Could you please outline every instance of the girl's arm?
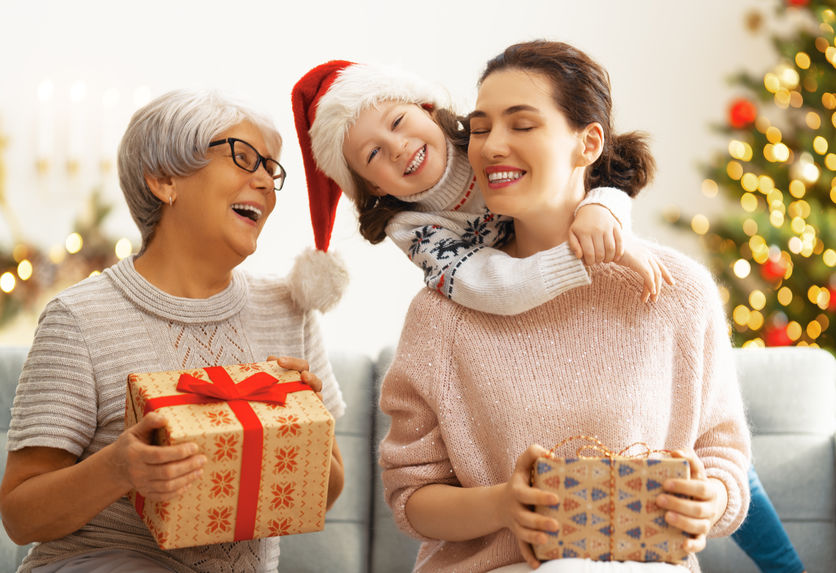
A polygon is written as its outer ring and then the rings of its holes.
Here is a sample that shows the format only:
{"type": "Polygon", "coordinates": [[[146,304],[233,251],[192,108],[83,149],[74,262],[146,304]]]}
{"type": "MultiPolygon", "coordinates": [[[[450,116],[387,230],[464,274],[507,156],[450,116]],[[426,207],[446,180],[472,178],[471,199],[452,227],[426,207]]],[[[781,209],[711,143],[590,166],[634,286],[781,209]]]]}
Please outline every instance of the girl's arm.
{"type": "Polygon", "coordinates": [[[464,306],[483,312],[505,315],[519,314],[540,305],[567,290],[591,283],[583,262],[574,255],[566,243],[527,258],[514,258],[493,246],[502,244],[510,236],[511,220],[485,210],[480,214],[465,213],[449,211],[432,213],[420,212],[403,212],[396,215],[387,226],[387,234],[424,273],[426,286],[464,306]]]}
{"type": "MultiPolygon", "coordinates": [[[[426,286],[471,309],[494,314],[515,315],[532,309],[573,288],[589,284],[590,279],[583,262],[572,251],[569,244],[565,243],[526,258],[515,258],[495,248],[505,242],[512,232],[510,219],[496,215],[485,209],[479,214],[456,211],[428,212],[409,211],[396,214],[387,227],[387,234],[424,273],[426,286]]],[[[612,212],[615,220],[629,221],[630,198],[619,189],[603,188],[591,191],[585,200],[584,205],[602,205],[612,212]]],[[[648,294],[658,294],[658,284],[667,274],[647,258],[630,250],[624,265],[640,273],[648,294]]]]}

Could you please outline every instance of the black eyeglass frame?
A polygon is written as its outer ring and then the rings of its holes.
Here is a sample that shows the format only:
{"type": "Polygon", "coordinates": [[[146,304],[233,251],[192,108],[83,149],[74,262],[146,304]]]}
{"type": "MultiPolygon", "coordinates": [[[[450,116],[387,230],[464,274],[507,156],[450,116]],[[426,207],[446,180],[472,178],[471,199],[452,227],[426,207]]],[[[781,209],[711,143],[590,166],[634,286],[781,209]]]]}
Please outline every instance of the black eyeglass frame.
{"type": "Polygon", "coordinates": [[[270,174],[274,181],[274,190],[278,191],[282,189],[286,178],[286,172],[283,166],[277,161],[262,155],[248,142],[238,138],[230,137],[223,139],[213,141],[209,143],[208,147],[212,147],[224,144],[229,144],[233,162],[240,168],[245,171],[251,173],[255,173],[261,165],[264,165],[266,171],[270,174]],[[257,158],[256,162],[253,168],[249,168],[239,163],[234,151],[234,146],[235,142],[239,142],[249,147],[256,154],[257,158]],[[275,163],[279,169],[279,174],[273,175],[268,168],[268,162],[275,163]]]}

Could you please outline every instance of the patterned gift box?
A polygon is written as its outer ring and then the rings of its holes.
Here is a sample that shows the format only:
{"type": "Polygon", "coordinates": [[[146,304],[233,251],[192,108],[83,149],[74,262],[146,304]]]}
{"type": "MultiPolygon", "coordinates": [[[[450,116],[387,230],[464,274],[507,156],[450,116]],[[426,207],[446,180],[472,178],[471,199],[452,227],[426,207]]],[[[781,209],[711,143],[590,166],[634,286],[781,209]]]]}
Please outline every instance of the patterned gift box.
{"type": "Polygon", "coordinates": [[[284,370],[273,361],[193,370],[132,374],[128,378],[125,424],[128,428],[152,410],[166,417],[167,425],[156,432],[153,443],[172,445],[193,441],[207,458],[202,476],[177,498],[163,502],[148,500],[133,490],[128,496],[161,548],[169,549],[323,530],[334,428],[334,419],[308,385],[302,383],[299,372],[284,370]]]}
{"type": "Polygon", "coordinates": [[[621,561],[664,562],[685,565],[689,554],[682,547],[689,535],[666,523],[663,510],[655,505],[655,500],[662,491],[662,484],[669,478],[689,478],[689,467],[686,459],[640,459],[611,454],[607,451],[606,457],[538,458],[532,470],[532,485],[557,494],[560,502],[553,506],[536,506],[536,512],[554,518],[560,525],[559,531],[549,534],[547,543],[533,545],[536,557],[541,560],[565,558],[586,558],[598,561],[621,561]]]}

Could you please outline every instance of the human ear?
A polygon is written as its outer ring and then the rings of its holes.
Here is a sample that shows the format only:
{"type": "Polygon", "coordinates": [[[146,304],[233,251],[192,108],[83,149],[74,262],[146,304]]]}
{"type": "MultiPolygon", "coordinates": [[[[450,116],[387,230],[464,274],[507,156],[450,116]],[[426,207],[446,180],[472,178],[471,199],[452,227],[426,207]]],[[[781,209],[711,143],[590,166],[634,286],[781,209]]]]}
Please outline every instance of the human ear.
{"type": "Polygon", "coordinates": [[[144,177],[146,184],[149,189],[154,196],[164,203],[169,203],[176,198],[175,186],[172,176],[163,176],[159,177],[149,174],[145,174],[144,177]]]}
{"type": "Polygon", "coordinates": [[[580,139],[582,146],[580,160],[582,166],[588,166],[593,164],[601,155],[605,141],[602,127],[600,123],[595,122],[586,126],[582,131],[580,135],[580,139]]]}

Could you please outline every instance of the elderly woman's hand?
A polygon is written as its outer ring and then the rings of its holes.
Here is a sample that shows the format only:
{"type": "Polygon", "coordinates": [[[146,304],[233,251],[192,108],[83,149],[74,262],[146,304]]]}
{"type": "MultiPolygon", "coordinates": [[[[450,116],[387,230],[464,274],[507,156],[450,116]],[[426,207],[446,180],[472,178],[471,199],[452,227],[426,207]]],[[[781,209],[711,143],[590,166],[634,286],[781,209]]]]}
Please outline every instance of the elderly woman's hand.
{"type": "Polygon", "coordinates": [[[290,370],[296,370],[300,372],[302,381],[310,386],[321,400],[322,381],[317,376],[309,371],[309,365],[307,361],[303,359],[291,357],[277,357],[272,355],[267,357],[267,361],[275,361],[283,368],[290,370]]]}
{"type": "Polygon", "coordinates": [[[704,465],[692,450],[674,452],[674,457],[688,459],[691,470],[691,479],[669,479],[662,485],[666,493],[658,495],[656,502],[659,507],[666,509],[665,520],[671,525],[695,536],[685,541],[683,546],[686,551],[695,553],[703,550],[706,545],[706,536],[710,529],[722,516],[726,509],[728,501],[728,494],[724,484],[719,480],[707,477],[704,465]]]}
{"type": "Polygon", "coordinates": [[[206,457],[198,454],[198,445],[191,443],[168,446],[151,445],[152,431],[165,426],[166,420],[161,414],[151,412],[137,424],[125,430],[114,443],[107,447],[113,448],[113,463],[118,479],[125,485],[126,489],[135,489],[149,500],[166,500],[176,497],[201,476],[206,457]]]}

